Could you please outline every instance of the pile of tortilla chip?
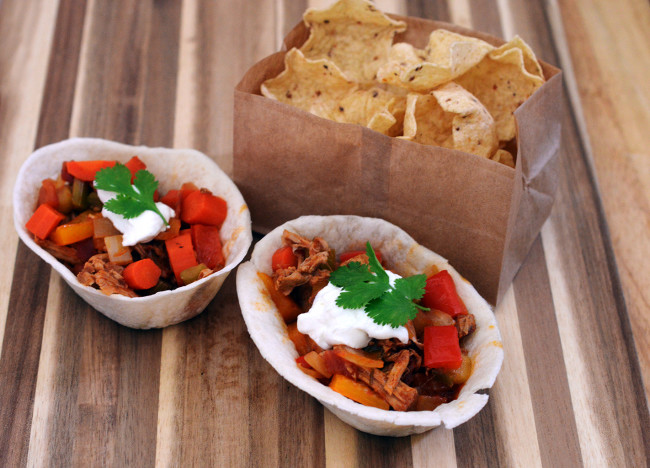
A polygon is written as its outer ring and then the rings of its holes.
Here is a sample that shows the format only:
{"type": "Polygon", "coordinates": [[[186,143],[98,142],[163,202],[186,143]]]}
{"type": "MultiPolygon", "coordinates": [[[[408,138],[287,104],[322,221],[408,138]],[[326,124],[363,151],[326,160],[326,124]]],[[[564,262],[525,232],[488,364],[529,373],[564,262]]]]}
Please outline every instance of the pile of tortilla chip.
{"type": "Polygon", "coordinates": [[[428,145],[433,145],[472,153],[514,167],[514,157],[506,148],[513,150],[516,130],[513,112],[545,82],[542,69],[530,47],[519,36],[497,48],[482,40],[441,29],[434,30],[425,49],[418,49],[407,43],[393,43],[394,35],[406,29],[406,23],[391,19],[366,0],[340,0],[326,10],[307,9],[303,19],[310,30],[310,36],[300,49],[293,48],[285,55],[285,69],[280,75],[264,82],[260,92],[265,96],[302,109],[318,116],[339,122],[360,124],[383,134],[428,145]]]}

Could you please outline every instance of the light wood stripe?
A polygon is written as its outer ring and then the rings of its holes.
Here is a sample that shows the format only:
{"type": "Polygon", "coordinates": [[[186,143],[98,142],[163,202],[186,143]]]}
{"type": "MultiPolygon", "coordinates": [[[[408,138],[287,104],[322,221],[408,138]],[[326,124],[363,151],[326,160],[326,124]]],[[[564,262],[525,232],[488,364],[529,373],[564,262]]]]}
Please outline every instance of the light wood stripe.
{"type": "MultiPolygon", "coordinates": [[[[12,195],[15,179],[20,166],[33,150],[47,69],[49,53],[56,22],[58,1],[51,1],[44,5],[36,1],[27,2],[6,0],[1,4],[0,27],[0,36],[11,39],[3,42],[0,48],[0,102],[0,194],[0,216],[6,221],[0,228],[0,236],[3,240],[3,250],[6,259],[14,258],[18,243],[18,238],[13,227],[13,210],[12,195]]],[[[4,337],[13,275],[13,268],[1,268],[0,273],[0,358],[2,351],[2,341],[4,337]]]]}
{"type": "Polygon", "coordinates": [[[563,358],[548,278],[548,272],[544,266],[544,255],[539,237],[533,244],[527,259],[513,282],[526,365],[532,400],[542,464],[546,467],[565,466],[580,466],[582,460],[571,402],[565,397],[569,394],[568,379],[563,358]]]}
{"type": "Polygon", "coordinates": [[[326,464],[327,468],[341,468],[362,466],[359,464],[358,445],[358,431],[345,423],[328,410],[324,410],[325,451],[326,455],[326,464]]]}
{"type": "Polygon", "coordinates": [[[411,436],[411,443],[413,462],[414,468],[434,467],[441,468],[453,468],[457,466],[456,456],[454,442],[454,432],[443,428],[439,428],[422,434],[411,436]]]}
{"type": "Polygon", "coordinates": [[[38,376],[34,398],[34,407],[31,426],[27,466],[34,467],[43,467],[48,466],[51,422],[56,408],[56,384],[59,341],[59,333],[58,326],[61,321],[59,316],[62,308],[60,290],[64,285],[59,275],[51,275],[48,288],[48,294],[44,324],[44,329],[39,360],[38,376]]]}
{"type": "Polygon", "coordinates": [[[513,288],[510,287],[495,312],[497,319],[504,349],[504,360],[502,368],[493,388],[489,391],[490,397],[489,403],[493,409],[500,446],[510,448],[499,453],[500,461],[504,466],[541,467],[541,457],[539,447],[529,380],[526,372],[524,346],[523,346],[518,313],[513,288]]]}

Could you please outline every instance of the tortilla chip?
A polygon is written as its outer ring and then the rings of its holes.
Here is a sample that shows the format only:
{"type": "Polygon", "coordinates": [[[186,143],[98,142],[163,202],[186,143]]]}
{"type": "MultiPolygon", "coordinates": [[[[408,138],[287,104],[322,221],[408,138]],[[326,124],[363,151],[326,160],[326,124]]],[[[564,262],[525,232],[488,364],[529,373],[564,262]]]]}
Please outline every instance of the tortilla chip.
{"type": "Polygon", "coordinates": [[[455,427],[476,415],[487,402],[488,395],[480,394],[479,390],[492,387],[503,362],[503,347],[493,311],[470,284],[442,257],[420,245],[399,227],[380,219],[351,216],[304,216],[277,227],[256,244],[249,261],[240,266],[237,273],[237,293],[241,309],[249,334],[262,355],[283,378],[317,399],[343,421],[360,430],[379,435],[401,436],[420,433],[441,425],[449,429],[455,427]],[[321,235],[336,252],[364,249],[366,241],[371,241],[374,247],[382,252],[383,257],[392,270],[401,275],[408,276],[430,271],[434,265],[439,270],[447,270],[454,280],[458,293],[470,313],[474,314],[477,326],[475,333],[463,343],[474,362],[472,374],[461,390],[458,398],[431,411],[412,411],[406,412],[388,411],[362,405],[344,397],[301,371],[296,365],[297,351],[287,336],[286,326],[257,273],[272,274],[271,259],[273,252],[282,245],[281,236],[284,228],[309,238],[321,235]]]}
{"type": "Polygon", "coordinates": [[[380,11],[370,2],[363,0],[340,0],[325,10],[308,9],[303,16],[304,22],[310,29],[310,36],[300,49],[308,59],[326,58],[336,63],[348,79],[360,82],[373,81],[379,67],[387,59],[395,32],[403,32],[407,28],[404,22],[393,20],[380,11]]]}
{"type": "Polygon", "coordinates": [[[319,116],[329,118],[338,107],[338,102],[357,88],[356,84],[347,80],[336,65],[327,59],[311,60],[305,58],[301,51],[294,48],[285,55],[285,70],[276,77],[265,81],[261,86],[261,93],[265,96],[302,109],[319,116]]]}
{"type": "Polygon", "coordinates": [[[516,38],[489,53],[481,62],[459,77],[455,81],[479,99],[488,110],[494,118],[498,137],[500,141],[507,141],[513,138],[516,132],[513,112],[545,82],[541,76],[529,72],[525,63],[536,73],[535,65],[531,65],[531,61],[534,57],[520,47],[524,43],[520,38],[516,38]]]}
{"type": "Polygon", "coordinates": [[[343,98],[339,103],[338,109],[333,112],[331,119],[339,122],[354,123],[362,125],[381,133],[393,136],[401,134],[406,102],[405,96],[396,95],[378,87],[357,90],[343,98]]]}
{"type": "Polygon", "coordinates": [[[380,68],[377,75],[378,81],[399,85],[418,92],[427,92],[458,77],[477,64],[495,47],[479,39],[455,33],[443,29],[433,30],[430,35],[428,44],[425,50],[419,50],[409,44],[401,43],[393,45],[387,63],[380,68]]]}
{"type": "Polygon", "coordinates": [[[449,83],[426,95],[410,94],[407,99],[407,106],[404,124],[404,139],[430,145],[440,146],[467,152],[484,157],[491,157],[498,145],[493,118],[481,103],[471,94],[455,83],[449,83]]]}
{"type": "Polygon", "coordinates": [[[513,168],[515,167],[515,163],[513,155],[508,151],[504,149],[499,149],[489,158],[497,162],[499,162],[513,168]]]}

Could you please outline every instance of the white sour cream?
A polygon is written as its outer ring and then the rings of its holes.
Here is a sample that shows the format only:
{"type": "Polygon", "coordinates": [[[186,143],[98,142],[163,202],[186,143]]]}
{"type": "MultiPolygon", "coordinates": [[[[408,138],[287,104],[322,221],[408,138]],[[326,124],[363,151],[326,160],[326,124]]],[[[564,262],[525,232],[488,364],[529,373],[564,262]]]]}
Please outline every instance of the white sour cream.
{"type": "MultiPolygon", "coordinates": [[[[403,326],[394,328],[389,325],[380,325],[376,323],[365,313],[364,309],[344,309],[335,304],[336,299],[343,290],[330,283],[318,293],[309,311],[298,316],[297,327],[300,332],[309,335],[322,349],[327,349],[336,344],[343,344],[355,348],[364,348],[372,338],[381,339],[397,338],[403,343],[408,343],[408,330],[403,326]]],[[[400,276],[387,270],[391,285],[400,276]]]]}
{"type": "MultiPolygon", "coordinates": [[[[168,229],[168,226],[155,211],[147,210],[135,218],[127,219],[120,215],[109,211],[103,208],[102,215],[111,220],[113,224],[123,235],[122,245],[127,246],[132,246],[138,243],[150,241],[160,233],[168,229]]],[[[155,204],[167,221],[176,214],[173,209],[163,203],[159,202],[155,204]]],[[[117,195],[114,191],[97,190],[98,195],[103,204],[117,195]]]]}

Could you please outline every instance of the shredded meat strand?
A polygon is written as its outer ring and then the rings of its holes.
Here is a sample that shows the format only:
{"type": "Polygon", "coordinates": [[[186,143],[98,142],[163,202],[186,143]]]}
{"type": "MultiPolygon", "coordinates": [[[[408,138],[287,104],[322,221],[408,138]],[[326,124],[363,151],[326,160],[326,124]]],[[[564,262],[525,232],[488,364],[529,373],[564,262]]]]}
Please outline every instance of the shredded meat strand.
{"type": "Polygon", "coordinates": [[[128,287],[122,275],[123,267],[112,263],[109,260],[108,254],[98,254],[91,257],[85,264],[82,270],[77,276],[77,278],[81,284],[92,287],[97,286],[105,295],[120,294],[129,297],[137,297],[136,293],[128,287]]]}
{"type": "Polygon", "coordinates": [[[60,246],[47,239],[39,239],[38,237],[34,237],[35,243],[59,260],[72,264],[80,264],[82,261],[79,256],[77,250],[71,247],[65,246],[60,246]]]}
{"type": "Polygon", "coordinates": [[[400,411],[407,411],[417,400],[418,394],[417,390],[407,385],[400,380],[390,394],[384,389],[388,379],[384,373],[376,369],[369,369],[358,366],[354,366],[356,371],[356,377],[368,385],[395,410],[400,411]]]}
{"type": "Polygon", "coordinates": [[[384,386],[384,390],[390,395],[401,380],[402,376],[407,369],[410,359],[410,354],[409,350],[403,350],[393,355],[392,355],[390,360],[394,362],[394,364],[388,375],[388,378],[384,386]]]}
{"type": "MultiPolygon", "coordinates": [[[[278,269],[274,274],[274,283],[277,290],[288,296],[296,287],[306,284],[320,284],[325,276],[319,271],[326,270],[328,279],[329,275],[329,247],[326,241],[318,236],[310,240],[292,232],[285,230],[282,236],[283,244],[291,247],[298,260],[298,266],[284,269],[278,269]],[[313,277],[317,277],[317,279],[312,282],[313,277]]],[[[310,296],[310,303],[314,300],[310,296]]]]}
{"type": "Polygon", "coordinates": [[[475,319],[473,314],[469,314],[465,315],[460,315],[456,317],[455,321],[455,325],[457,329],[459,335],[459,339],[472,333],[473,333],[476,328],[476,324],[475,319]]]}

